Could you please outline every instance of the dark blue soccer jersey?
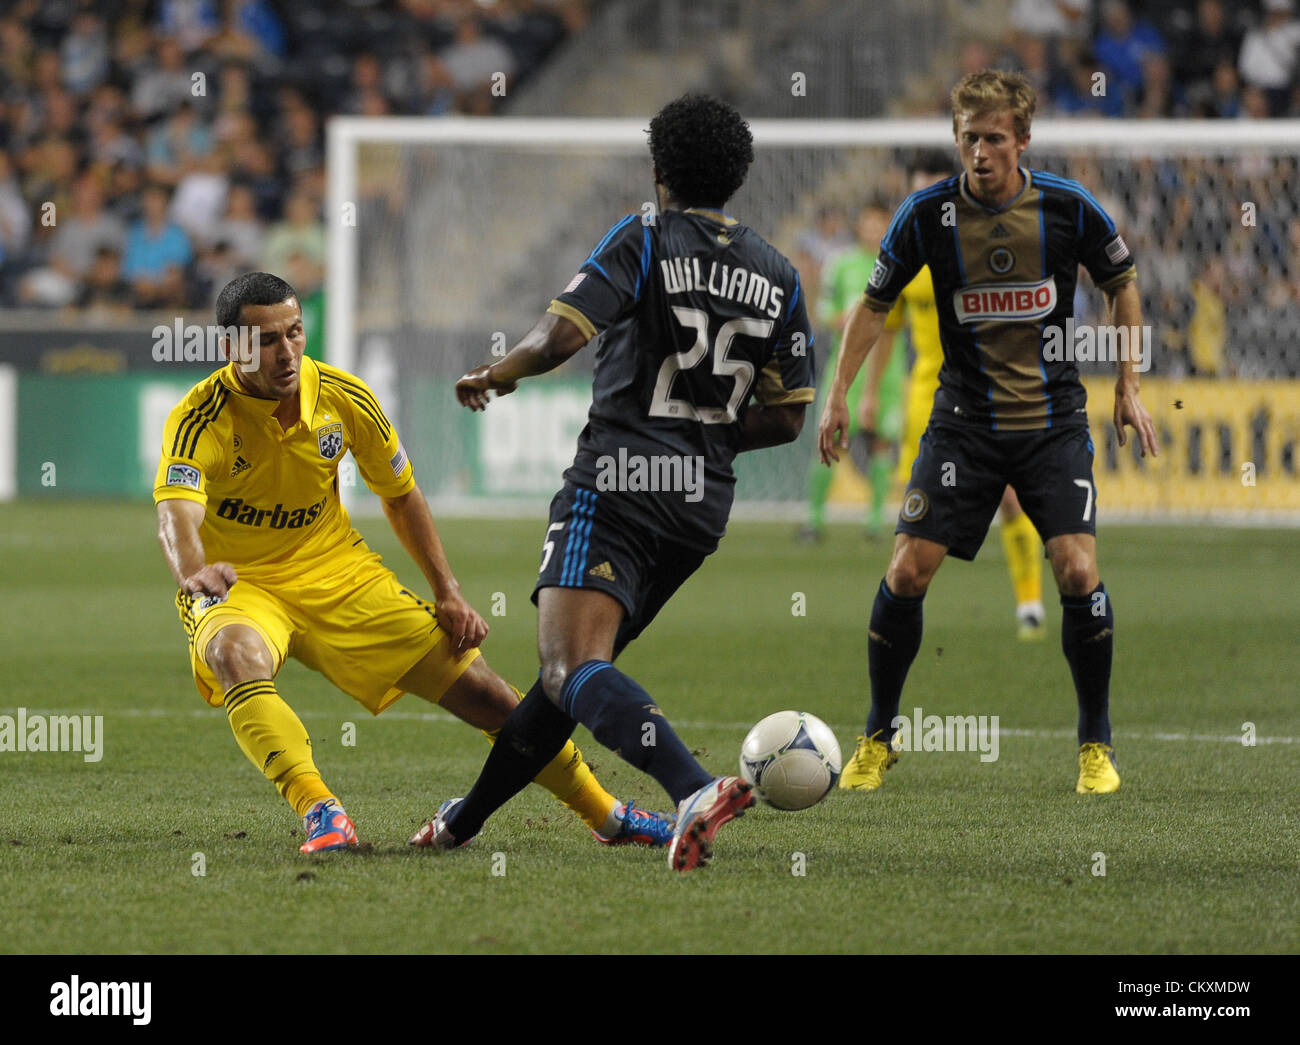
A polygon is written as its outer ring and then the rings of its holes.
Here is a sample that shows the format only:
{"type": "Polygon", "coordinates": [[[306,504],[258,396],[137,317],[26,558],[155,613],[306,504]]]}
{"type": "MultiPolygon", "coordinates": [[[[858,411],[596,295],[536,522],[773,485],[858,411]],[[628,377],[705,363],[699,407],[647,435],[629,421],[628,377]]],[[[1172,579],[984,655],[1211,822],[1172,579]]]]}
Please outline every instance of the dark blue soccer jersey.
{"type": "Polygon", "coordinates": [[[944,358],[933,416],[999,430],[1027,430],[1066,424],[1086,424],[1085,392],[1074,362],[1044,350],[1044,329],[1064,329],[1072,314],[1078,266],[1083,265],[1099,289],[1109,292],[1136,278],[1132,254],[1101,205],[1077,182],[1044,172],[1020,169],[1026,180],[1020,193],[1001,208],[990,209],[967,192],[964,173],[910,195],[898,209],[882,241],[880,253],[863,299],[868,308],[886,312],[919,270],[927,264],[931,269],[944,358]]]}
{"type": "Polygon", "coordinates": [[[734,494],[732,463],[739,448],[744,415],[751,400],[763,406],[812,402],[815,396],[811,330],[797,272],[788,260],[751,229],[713,209],[667,210],[648,226],[635,214],[619,220],[596,246],[574,279],[548,310],[574,322],[588,337],[603,334],[597,350],[592,405],[566,480],[596,490],[601,504],[634,514],[641,523],[671,539],[711,551],[724,532],[734,494]]]}

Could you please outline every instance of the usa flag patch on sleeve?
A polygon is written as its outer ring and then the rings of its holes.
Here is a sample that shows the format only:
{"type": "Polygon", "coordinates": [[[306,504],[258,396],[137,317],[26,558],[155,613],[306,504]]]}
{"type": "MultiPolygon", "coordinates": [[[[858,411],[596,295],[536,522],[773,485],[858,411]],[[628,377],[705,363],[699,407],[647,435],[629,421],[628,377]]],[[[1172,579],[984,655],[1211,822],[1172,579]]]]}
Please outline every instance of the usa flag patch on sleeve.
{"type": "Polygon", "coordinates": [[[397,453],[390,460],[390,464],[394,473],[395,477],[400,477],[406,466],[408,461],[407,453],[399,440],[399,445],[397,453]]]}
{"type": "Polygon", "coordinates": [[[1129,249],[1121,236],[1117,235],[1105,246],[1105,251],[1109,260],[1113,264],[1118,264],[1130,256],[1129,249]]]}

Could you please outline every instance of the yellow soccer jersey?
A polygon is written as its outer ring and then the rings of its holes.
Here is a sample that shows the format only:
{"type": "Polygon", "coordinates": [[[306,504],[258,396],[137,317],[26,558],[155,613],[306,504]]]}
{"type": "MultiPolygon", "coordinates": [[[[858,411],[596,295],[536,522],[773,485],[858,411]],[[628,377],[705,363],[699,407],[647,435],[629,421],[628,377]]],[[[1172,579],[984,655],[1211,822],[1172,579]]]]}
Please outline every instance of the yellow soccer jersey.
{"type": "Polygon", "coordinates": [[[178,498],[205,504],[206,512],[200,535],[208,562],[227,561],[250,580],[274,583],[299,580],[337,568],[337,553],[360,541],[339,498],[337,472],[344,453],[350,449],[367,486],[380,497],[397,497],[415,488],[413,468],[397,435],[373,394],[360,378],[303,356],[300,380],[301,417],[287,432],[271,414],[279,402],[243,391],[232,364],[196,384],[168,416],[154,491],[154,501],[178,498]]]}
{"type": "Polygon", "coordinates": [[[908,400],[924,398],[928,403],[932,403],[943,359],[934,289],[929,267],[925,265],[904,289],[887,318],[886,330],[899,330],[906,319],[915,357],[908,384],[908,400]]]}

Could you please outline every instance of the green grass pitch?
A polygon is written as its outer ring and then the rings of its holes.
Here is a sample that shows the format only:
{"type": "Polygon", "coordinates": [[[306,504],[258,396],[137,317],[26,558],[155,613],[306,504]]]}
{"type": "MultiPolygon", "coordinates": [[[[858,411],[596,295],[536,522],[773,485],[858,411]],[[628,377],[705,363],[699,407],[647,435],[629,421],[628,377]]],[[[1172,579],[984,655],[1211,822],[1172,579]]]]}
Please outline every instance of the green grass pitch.
{"type": "MultiPolygon", "coordinates": [[[[300,823],[237,749],[221,712],[205,708],[192,687],[150,505],[63,503],[0,505],[0,712],[103,714],[103,759],[88,764],[79,753],[0,753],[0,919],[4,952],[659,952],[1293,952],[1300,949],[1295,883],[1300,838],[1299,559],[1294,531],[1102,526],[1100,563],[1119,621],[1111,710],[1124,787],[1112,797],[1075,796],[1074,696],[1056,637],[1060,610],[1049,596],[1050,641],[1031,645],[1015,641],[1009,587],[995,534],[976,564],[948,563],[927,598],[925,641],[903,696],[904,712],[998,716],[1003,734],[995,763],[971,753],[906,753],[876,794],[837,793],[802,814],[759,808],[720,833],[714,864],[702,873],[672,875],[661,852],[601,848],[548,794],[532,787],[496,816],[470,850],[443,856],[409,850],[405,840],[441,798],[465,792],[488,750],[479,734],[411,696],[376,720],[318,676],[291,662],[278,687],[311,729],[319,765],[373,851],[302,857],[300,823]],[[355,746],[342,745],[346,723],[355,723],[355,746]],[[1251,722],[1258,743],[1239,742],[1251,722]]],[[[865,623],[888,550],[840,527],[821,548],[794,547],[788,525],[741,523],[619,665],[645,684],[710,770],[731,773],[748,724],[790,706],[815,712],[834,726],[847,756],[866,712],[865,623]]],[[[490,664],[521,686],[536,674],[534,609],[527,601],[545,522],[443,522],[449,556],[470,599],[486,615],[499,591],[506,603],[484,648],[490,664]]],[[[579,732],[577,739],[603,782],[619,796],[661,806],[659,788],[579,732]]],[[[420,579],[380,518],[360,526],[402,578],[420,579]]]]}

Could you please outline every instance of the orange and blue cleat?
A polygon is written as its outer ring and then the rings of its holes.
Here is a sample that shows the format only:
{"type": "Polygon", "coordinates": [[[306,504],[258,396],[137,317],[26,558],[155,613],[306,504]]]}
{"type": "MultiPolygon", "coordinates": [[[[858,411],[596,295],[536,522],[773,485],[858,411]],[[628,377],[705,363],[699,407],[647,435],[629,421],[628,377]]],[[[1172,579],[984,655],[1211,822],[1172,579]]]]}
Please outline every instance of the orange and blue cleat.
{"type": "Polygon", "coordinates": [[[307,840],[300,848],[301,853],[315,853],[349,848],[358,844],[354,825],[340,804],[333,797],[316,803],[304,817],[303,823],[307,834],[307,840]]]}
{"type": "Polygon", "coordinates": [[[634,802],[627,802],[616,815],[619,820],[619,829],[613,836],[607,837],[593,830],[592,835],[601,843],[607,845],[641,845],[651,847],[665,847],[672,841],[675,825],[675,816],[636,808],[634,802]]]}

